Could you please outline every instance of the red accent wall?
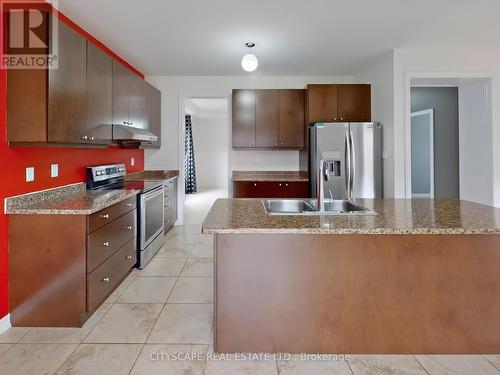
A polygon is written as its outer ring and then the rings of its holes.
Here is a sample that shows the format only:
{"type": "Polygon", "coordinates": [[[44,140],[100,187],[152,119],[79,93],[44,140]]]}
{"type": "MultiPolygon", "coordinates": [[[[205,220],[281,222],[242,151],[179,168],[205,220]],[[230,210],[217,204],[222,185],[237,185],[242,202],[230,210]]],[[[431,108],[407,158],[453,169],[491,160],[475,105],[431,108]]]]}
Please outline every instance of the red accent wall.
{"type": "MultiPolygon", "coordinates": [[[[129,150],[113,148],[103,149],[49,148],[9,148],[6,139],[6,71],[0,68],[0,319],[9,313],[8,299],[8,216],[4,214],[4,199],[9,196],[85,181],[85,167],[91,165],[115,163],[119,162],[127,164],[127,171],[137,171],[144,169],[144,151],[135,149],[129,150]],[[25,182],[25,167],[35,167],[35,182],[25,182]],[[59,178],[50,178],[50,165],[54,163],[59,164],[59,178]],[[135,158],[135,166],[130,166],[131,157],[135,158]]],[[[105,51],[128,67],[142,78],[143,75],[120,58],[109,49],[65,16],[59,13],[59,18],[88,39],[94,42],[105,51]]]]}

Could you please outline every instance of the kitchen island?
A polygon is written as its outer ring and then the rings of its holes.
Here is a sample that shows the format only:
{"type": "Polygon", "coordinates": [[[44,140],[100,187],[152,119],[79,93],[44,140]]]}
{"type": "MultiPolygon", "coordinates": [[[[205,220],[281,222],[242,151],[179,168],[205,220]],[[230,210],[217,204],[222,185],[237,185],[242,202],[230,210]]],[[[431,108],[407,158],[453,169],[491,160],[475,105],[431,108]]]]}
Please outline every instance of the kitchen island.
{"type": "Polygon", "coordinates": [[[215,352],[366,353],[390,354],[427,353],[500,353],[500,209],[458,200],[399,199],[357,200],[359,204],[377,211],[377,216],[272,216],[267,214],[260,200],[248,199],[223,199],[216,201],[203,224],[203,232],[215,235],[215,352]]]}

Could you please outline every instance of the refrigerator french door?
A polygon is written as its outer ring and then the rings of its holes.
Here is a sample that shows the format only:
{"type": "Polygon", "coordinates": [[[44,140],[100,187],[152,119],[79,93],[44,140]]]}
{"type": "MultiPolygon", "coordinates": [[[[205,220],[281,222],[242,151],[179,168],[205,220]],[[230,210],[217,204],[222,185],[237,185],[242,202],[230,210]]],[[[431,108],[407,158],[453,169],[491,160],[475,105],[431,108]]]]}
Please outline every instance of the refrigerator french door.
{"type": "Polygon", "coordinates": [[[326,170],[321,175],[324,180],[324,189],[325,199],[332,199],[353,200],[357,198],[373,198],[382,197],[382,126],[375,123],[318,123],[309,128],[309,163],[310,179],[312,196],[317,198],[318,190],[318,171],[320,159],[329,159],[326,170]]]}

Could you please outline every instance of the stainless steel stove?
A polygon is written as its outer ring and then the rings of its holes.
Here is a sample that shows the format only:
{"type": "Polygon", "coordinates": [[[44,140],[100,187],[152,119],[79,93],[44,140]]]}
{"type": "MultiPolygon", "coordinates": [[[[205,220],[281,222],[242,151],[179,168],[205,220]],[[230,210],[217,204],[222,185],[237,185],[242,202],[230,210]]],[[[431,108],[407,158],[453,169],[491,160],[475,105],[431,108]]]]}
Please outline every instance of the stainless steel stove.
{"type": "Polygon", "coordinates": [[[135,189],[140,191],[137,197],[138,215],[138,262],[137,267],[142,269],[151,259],[164,244],[164,187],[162,181],[125,181],[126,171],[126,166],[122,164],[87,167],[87,189],[92,190],[110,190],[135,189]]]}

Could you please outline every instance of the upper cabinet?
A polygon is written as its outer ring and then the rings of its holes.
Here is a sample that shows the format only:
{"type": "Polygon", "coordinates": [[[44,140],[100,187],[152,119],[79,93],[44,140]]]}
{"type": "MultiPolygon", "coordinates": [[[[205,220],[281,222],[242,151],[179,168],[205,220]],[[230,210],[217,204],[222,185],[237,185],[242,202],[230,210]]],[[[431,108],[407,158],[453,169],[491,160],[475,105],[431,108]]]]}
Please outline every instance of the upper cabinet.
{"type": "Polygon", "coordinates": [[[233,148],[255,148],[272,149],[276,148],[299,149],[304,148],[304,117],[303,90],[288,89],[278,90],[233,90],[232,109],[233,148]]]}
{"type": "Polygon", "coordinates": [[[307,123],[310,124],[318,122],[371,122],[371,86],[368,84],[313,84],[307,86],[307,123]]]}
{"type": "MultiPolygon", "coordinates": [[[[159,100],[159,91],[69,27],[64,22],[58,22],[58,69],[7,69],[7,138],[10,146],[45,145],[94,146],[103,147],[113,142],[112,133],[112,124],[118,124],[134,126],[151,131],[160,139],[161,135],[161,116],[159,100]]],[[[160,141],[140,144],[141,147],[159,147],[160,141]]],[[[49,22],[52,18],[45,14],[49,22]]]]}

